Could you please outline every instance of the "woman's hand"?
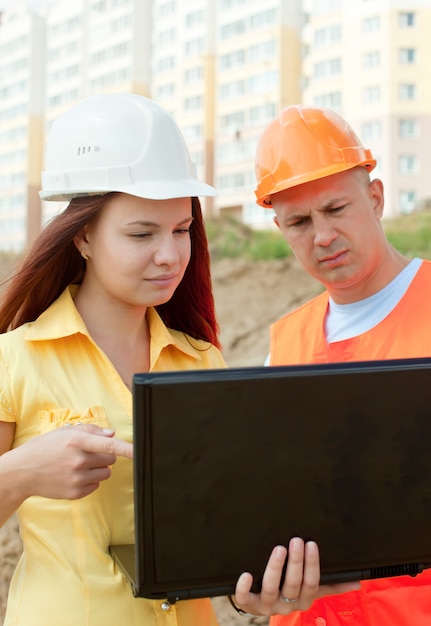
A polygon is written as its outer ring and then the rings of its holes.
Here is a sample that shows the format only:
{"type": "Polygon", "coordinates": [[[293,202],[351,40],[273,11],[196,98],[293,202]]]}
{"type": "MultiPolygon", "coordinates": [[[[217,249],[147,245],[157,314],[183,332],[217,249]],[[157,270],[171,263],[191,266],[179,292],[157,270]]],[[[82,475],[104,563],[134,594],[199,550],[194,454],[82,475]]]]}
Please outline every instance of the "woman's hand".
{"type": "Polygon", "coordinates": [[[253,579],[251,574],[243,573],[238,580],[234,599],[235,605],[243,611],[255,615],[289,614],[293,611],[308,609],[314,600],[325,595],[340,593],[359,589],[359,582],[319,586],[320,574],[319,552],[316,543],[311,541],[306,543],[300,538],[292,538],[289,544],[289,552],[284,546],[276,546],[273,550],[268,562],[263,576],[261,593],[251,593],[253,579]],[[286,572],[283,584],[280,592],[280,585],[286,558],[288,558],[286,572]]]}
{"type": "Polygon", "coordinates": [[[59,499],[76,499],[84,497],[97,489],[101,481],[108,479],[111,474],[111,467],[119,455],[130,459],[134,456],[132,444],[114,438],[114,430],[104,429],[92,424],[81,425],[66,426],[34,438],[4,455],[4,462],[8,461],[10,471],[14,481],[15,489],[21,489],[22,500],[33,495],[59,499]]]}

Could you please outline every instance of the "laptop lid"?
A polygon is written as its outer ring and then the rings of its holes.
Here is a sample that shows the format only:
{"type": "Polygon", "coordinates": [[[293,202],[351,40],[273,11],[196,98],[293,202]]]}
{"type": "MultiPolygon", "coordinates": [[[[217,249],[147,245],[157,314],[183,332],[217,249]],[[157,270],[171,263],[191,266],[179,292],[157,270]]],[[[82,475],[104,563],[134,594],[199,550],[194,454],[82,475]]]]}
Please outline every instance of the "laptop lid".
{"type": "Polygon", "coordinates": [[[134,420],[135,542],[133,572],[128,577],[136,597],[179,599],[232,594],[241,571],[252,572],[255,591],[259,590],[265,565],[275,544],[287,545],[292,535],[315,540],[320,548],[322,583],[416,573],[431,564],[431,430],[430,407],[431,359],[407,360],[287,367],[260,367],[134,375],[134,420]]]}

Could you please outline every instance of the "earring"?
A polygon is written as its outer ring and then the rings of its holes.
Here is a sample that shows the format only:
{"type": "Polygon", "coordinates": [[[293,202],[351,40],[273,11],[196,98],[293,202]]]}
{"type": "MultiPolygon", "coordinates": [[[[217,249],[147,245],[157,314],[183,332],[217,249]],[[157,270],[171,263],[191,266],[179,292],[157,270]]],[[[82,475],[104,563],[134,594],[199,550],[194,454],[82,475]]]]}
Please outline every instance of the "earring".
{"type": "Polygon", "coordinates": [[[80,252],[82,257],[85,259],[83,260],[88,260],[88,257],[86,252],[84,248],[82,248],[80,252]]]}

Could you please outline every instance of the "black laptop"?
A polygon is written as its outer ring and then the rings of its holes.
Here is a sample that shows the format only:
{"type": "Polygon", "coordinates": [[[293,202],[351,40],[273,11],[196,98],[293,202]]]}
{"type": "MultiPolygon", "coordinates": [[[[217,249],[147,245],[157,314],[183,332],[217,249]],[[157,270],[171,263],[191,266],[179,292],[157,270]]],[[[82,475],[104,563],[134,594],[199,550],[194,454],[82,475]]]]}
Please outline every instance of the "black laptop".
{"type": "Polygon", "coordinates": [[[238,576],[245,570],[253,573],[255,592],[260,589],[263,571],[272,548],[296,536],[315,540],[320,547],[322,583],[419,573],[431,562],[431,359],[386,361],[290,367],[258,367],[202,371],[190,371],[134,375],[134,427],[135,546],[112,546],[112,554],[128,579],[135,596],[176,600],[233,593],[238,576]]]}

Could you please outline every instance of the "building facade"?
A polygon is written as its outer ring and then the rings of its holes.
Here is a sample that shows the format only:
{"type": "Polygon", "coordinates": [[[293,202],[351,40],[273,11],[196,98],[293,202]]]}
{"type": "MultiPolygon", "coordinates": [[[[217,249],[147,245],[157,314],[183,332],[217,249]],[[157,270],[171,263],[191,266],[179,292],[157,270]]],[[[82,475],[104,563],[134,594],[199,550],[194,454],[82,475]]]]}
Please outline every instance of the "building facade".
{"type": "Polygon", "coordinates": [[[431,189],[427,170],[429,139],[431,135],[431,83],[427,78],[431,71],[431,40],[428,34],[431,26],[431,2],[427,0],[405,2],[398,0],[359,0],[353,3],[348,0],[314,0],[305,3],[308,18],[304,33],[305,56],[303,66],[304,88],[302,96],[303,103],[328,106],[342,114],[351,124],[367,147],[371,148],[379,163],[373,175],[382,179],[385,185],[385,216],[390,217],[429,205],[431,201],[431,189]]]}
{"type": "MultiPolygon", "coordinates": [[[[150,96],[151,20],[151,0],[57,0],[48,7],[45,14],[46,36],[44,137],[46,137],[53,120],[75,103],[88,96],[104,92],[131,92],[150,96]]],[[[64,203],[44,202],[41,221],[45,222],[63,207],[64,203]]]]}
{"type": "Polygon", "coordinates": [[[220,195],[202,201],[206,216],[230,215],[257,227],[272,224],[272,211],[259,208],[255,202],[254,156],[258,139],[265,125],[286,105],[299,102],[328,106],[344,115],[379,160],[375,174],[383,179],[386,190],[386,217],[427,205],[431,197],[426,171],[427,140],[431,132],[430,38],[431,0],[356,0],[253,0],[53,0],[38,12],[26,8],[24,0],[1,13],[0,35],[0,249],[24,249],[47,220],[65,205],[58,203],[40,203],[38,196],[46,136],[53,119],[80,99],[96,93],[129,91],[150,97],[171,112],[182,129],[200,177],[216,187],[220,195]]]}
{"type": "Polygon", "coordinates": [[[30,14],[23,5],[16,4],[0,16],[0,249],[13,250],[20,250],[28,243],[40,229],[41,217],[41,205],[38,194],[43,155],[41,150],[43,131],[44,99],[44,55],[45,27],[44,20],[40,16],[30,14]]]}

